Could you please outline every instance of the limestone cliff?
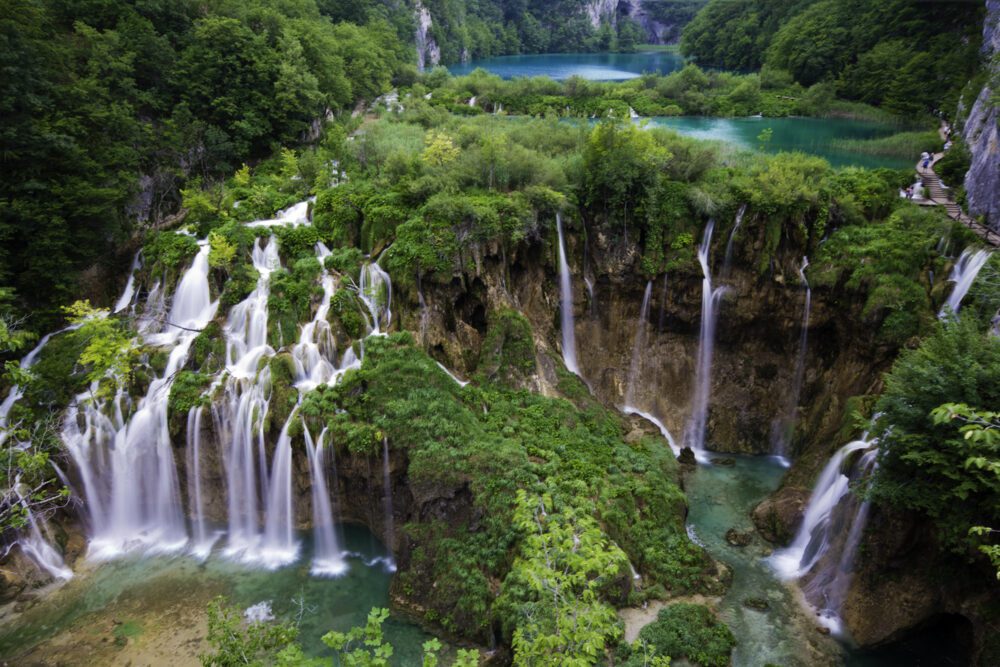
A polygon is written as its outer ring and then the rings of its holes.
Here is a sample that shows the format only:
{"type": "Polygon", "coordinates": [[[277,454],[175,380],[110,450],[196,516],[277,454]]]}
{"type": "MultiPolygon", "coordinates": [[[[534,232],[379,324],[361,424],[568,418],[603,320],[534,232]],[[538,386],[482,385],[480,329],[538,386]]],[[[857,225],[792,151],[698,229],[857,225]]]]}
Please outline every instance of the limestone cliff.
{"type": "Polygon", "coordinates": [[[415,0],[414,11],[414,17],[416,25],[415,36],[415,41],[417,53],[417,68],[422,71],[428,67],[433,67],[440,64],[441,56],[440,48],[431,33],[433,22],[430,12],[420,0],[415,0]]]}
{"type": "Polygon", "coordinates": [[[990,63],[990,79],[980,92],[966,119],[963,132],[963,138],[972,155],[971,166],[965,180],[969,211],[973,216],[984,215],[991,228],[1000,229],[1000,107],[997,102],[997,97],[1000,93],[996,85],[1000,77],[1000,0],[987,0],[987,13],[983,36],[983,55],[990,63]]]}

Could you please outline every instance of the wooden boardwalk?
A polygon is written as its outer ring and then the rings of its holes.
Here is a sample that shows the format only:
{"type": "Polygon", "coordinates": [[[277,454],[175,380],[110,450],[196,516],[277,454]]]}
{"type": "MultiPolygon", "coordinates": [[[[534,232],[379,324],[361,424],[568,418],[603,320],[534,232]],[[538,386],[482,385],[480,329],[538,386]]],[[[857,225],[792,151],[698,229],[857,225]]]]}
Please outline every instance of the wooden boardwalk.
{"type": "Polygon", "coordinates": [[[940,178],[934,170],[934,165],[943,157],[945,153],[937,153],[932,156],[932,162],[927,168],[923,168],[923,159],[917,163],[916,170],[926,192],[926,203],[943,206],[950,218],[960,222],[977,234],[984,242],[995,247],[1000,247],[1000,233],[986,227],[966,214],[952,198],[949,190],[944,187],[940,178]]]}

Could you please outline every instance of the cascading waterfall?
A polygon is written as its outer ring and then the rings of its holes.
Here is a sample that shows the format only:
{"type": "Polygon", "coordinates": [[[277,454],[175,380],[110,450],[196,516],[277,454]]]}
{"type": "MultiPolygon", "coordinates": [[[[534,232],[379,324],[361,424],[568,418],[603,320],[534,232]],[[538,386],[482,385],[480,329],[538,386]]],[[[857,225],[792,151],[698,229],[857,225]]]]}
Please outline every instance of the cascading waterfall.
{"type": "MultiPolygon", "coordinates": [[[[840,634],[842,630],[840,615],[852,580],[858,548],[866,526],[871,506],[870,501],[857,498],[854,494],[847,494],[841,502],[838,510],[843,513],[842,518],[849,518],[849,528],[838,553],[832,549],[830,562],[823,567],[823,562],[817,564],[810,580],[804,584],[803,588],[806,598],[816,606],[821,622],[835,634],[840,634]]],[[[863,453],[855,466],[856,478],[868,480],[877,467],[878,449],[872,448],[863,453]]]]}
{"type": "Polygon", "coordinates": [[[567,259],[562,223],[561,214],[557,212],[556,216],[559,250],[560,301],[563,357],[565,366],[572,373],[580,375],[577,359],[574,324],[572,289],[570,271],[567,259]]]}
{"type": "Polygon", "coordinates": [[[723,287],[713,289],[709,261],[710,246],[715,222],[710,219],[697,254],[704,276],[700,335],[695,384],[692,400],[692,411],[685,437],[685,443],[701,461],[705,459],[704,450],[706,425],[711,385],[711,372],[714,349],[715,332],[718,313],[718,304],[725,291],[723,287]]]}
{"type": "Polygon", "coordinates": [[[96,383],[91,390],[78,396],[67,412],[63,429],[63,439],[80,473],[86,494],[91,530],[90,554],[97,558],[112,557],[139,545],[158,552],[181,549],[188,541],[174,457],[167,422],[167,402],[174,377],[186,362],[189,349],[197,333],[214,317],[218,303],[211,301],[208,280],[208,244],[203,243],[192,264],[178,284],[167,320],[161,332],[146,336],[146,343],[153,346],[172,347],[163,374],[151,382],[146,395],[136,405],[128,421],[124,421],[122,403],[127,400],[121,387],[110,402],[100,399],[91,400],[92,395],[98,395],[96,383]]]}
{"type": "Polygon", "coordinates": [[[738,209],[734,223],[726,248],[723,266],[723,279],[729,279],[731,268],[732,255],[735,237],[741,226],[747,209],[747,204],[743,203],[738,209]]]}
{"type": "Polygon", "coordinates": [[[636,324],[636,329],[625,395],[625,412],[634,411],[634,400],[635,386],[639,372],[642,358],[646,345],[647,322],[649,315],[652,286],[652,280],[649,280],[646,286],[639,317],[636,324]]]}
{"type": "Polygon", "coordinates": [[[340,547],[335,528],[335,518],[331,505],[326,473],[325,456],[325,443],[327,428],[322,430],[315,445],[307,427],[303,424],[303,429],[312,482],[312,500],[314,543],[314,558],[311,570],[312,574],[319,576],[339,576],[347,571],[347,565],[340,547]]]}
{"type": "Polygon", "coordinates": [[[874,442],[862,439],[847,444],[834,455],[820,474],[812,493],[801,525],[792,543],[786,548],[775,552],[770,558],[771,565],[782,578],[789,579],[798,578],[808,573],[826,553],[833,542],[834,534],[831,516],[835,508],[849,492],[850,479],[843,471],[845,461],[854,453],[871,448],[874,442]]]}
{"type": "Polygon", "coordinates": [[[949,316],[957,316],[962,302],[980,272],[991,256],[991,252],[985,249],[977,250],[966,248],[955,265],[949,278],[955,285],[946,303],[939,312],[939,318],[943,319],[949,316]]]}
{"type": "Polygon", "coordinates": [[[228,495],[228,524],[227,555],[252,560],[260,542],[259,517],[262,500],[269,496],[268,472],[264,423],[269,411],[270,368],[266,365],[259,369],[261,360],[274,354],[267,340],[268,324],[267,304],[270,292],[270,274],[281,265],[274,236],[263,247],[259,238],[252,252],[253,265],[258,272],[258,281],[253,292],[231,309],[224,329],[226,337],[226,379],[224,389],[225,400],[213,405],[213,417],[220,442],[224,443],[224,458],[228,495]]]}
{"type": "Polygon", "coordinates": [[[793,378],[793,383],[783,415],[772,426],[772,450],[787,467],[788,446],[795,426],[800,395],[805,373],[805,364],[808,345],[808,333],[811,311],[811,289],[805,273],[809,265],[808,257],[804,257],[798,273],[802,284],[805,290],[805,295],[800,334],[799,344],[793,378]]]}

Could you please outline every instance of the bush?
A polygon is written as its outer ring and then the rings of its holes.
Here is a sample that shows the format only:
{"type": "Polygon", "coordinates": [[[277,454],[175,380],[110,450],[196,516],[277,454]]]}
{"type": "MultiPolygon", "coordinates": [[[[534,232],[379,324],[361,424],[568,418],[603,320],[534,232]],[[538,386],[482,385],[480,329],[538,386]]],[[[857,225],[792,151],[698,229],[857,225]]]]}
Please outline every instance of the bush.
{"type": "Polygon", "coordinates": [[[734,636],[726,625],[717,620],[711,610],[701,604],[679,603],[667,606],[659,612],[657,620],[641,630],[639,636],[641,640],[655,647],[657,655],[668,656],[675,660],[686,659],[704,667],[728,667],[730,663],[730,654],[736,643],[734,636]]]}

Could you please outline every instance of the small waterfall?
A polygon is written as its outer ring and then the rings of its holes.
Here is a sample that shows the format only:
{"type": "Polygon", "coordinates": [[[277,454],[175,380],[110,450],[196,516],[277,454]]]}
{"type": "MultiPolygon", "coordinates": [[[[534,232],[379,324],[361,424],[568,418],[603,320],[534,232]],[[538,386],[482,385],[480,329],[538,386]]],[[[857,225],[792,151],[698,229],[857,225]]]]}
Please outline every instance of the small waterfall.
{"type": "Polygon", "coordinates": [[[709,263],[709,257],[714,221],[710,220],[705,230],[703,240],[698,250],[698,259],[704,274],[701,323],[695,385],[692,401],[692,411],[685,438],[685,444],[692,449],[697,457],[704,459],[705,433],[711,386],[711,372],[714,349],[714,343],[719,301],[724,293],[724,288],[713,288],[709,263]]]}
{"type": "Polygon", "coordinates": [[[747,209],[747,204],[744,203],[738,208],[735,220],[726,248],[723,267],[723,278],[728,279],[730,275],[731,271],[732,254],[735,237],[741,226],[747,209]]]}
{"type": "Polygon", "coordinates": [[[132,303],[135,293],[135,281],[136,273],[141,266],[140,250],[136,254],[131,265],[126,285],[112,312],[118,313],[129,307],[132,303]]]}
{"type": "Polygon", "coordinates": [[[201,461],[201,436],[203,409],[200,405],[189,410],[187,422],[187,454],[186,458],[188,477],[188,500],[192,522],[194,543],[192,547],[193,554],[202,559],[208,557],[216,538],[209,538],[206,524],[202,488],[201,461]]]}
{"type": "Polygon", "coordinates": [[[625,408],[626,414],[632,414],[640,416],[654,424],[668,442],[671,449],[675,455],[680,455],[681,449],[672,435],[662,421],[650,413],[634,408],[625,408]]]}
{"type": "Polygon", "coordinates": [[[811,289],[804,271],[809,267],[808,257],[803,257],[803,261],[798,273],[802,284],[805,289],[805,296],[801,326],[799,344],[793,378],[793,383],[783,417],[777,420],[772,427],[772,450],[787,465],[788,448],[794,431],[797,415],[798,405],[805,373],[805,365],[808,343],[808,332],[811,310],[811,289]]]}
{"type": "MultiPolygon", "coordinates": [[[[394,512],[391,482],[390,466],[388,442],[388,437],[383,437],[383,480],[384,502],[385,538],[387,549],[391,552],[395,545],[394,512]]],[[[394,570],[395,567],[390,558],[389,567],[394,570]]]]}
{"type": "Polygon", "coordinates": [[[849,491],[849,478],[843,471],[845,461],[855,452],[871,448],[873,443],[864,439],[848,443],[834,455],[820,474],[812,493],[801,525],[791,545],[774,553],[770,559],[771,565],[782,578],[790,579],[800,577],[809,572],[830,548],[834,535],[831,520],[833,511],[849,491]]]}
{"type": "MultiPolygon", "coordinates": [[[[4,443],[9,435],[6,429],[8,417],[11,410],[24,394],[24,388],[14,384],[0,406],[0,446],[4,443]]],[[[20,360],[19,365],[22,370],[29,370],[37,360],[41,352],[49,342],[53,336],[80,328],[81,324],[75,324],[58,331],[46,334],[28,354],[20,360]]]]}
{"type": "Polygon", "coordinates": [[[589,314],[591,318],[595,318],[597,316],[595,295],[593,283],[590,278],[584,276],[584,283],[588,294],[589,310],[589,314]]]}
{"type": "Polygon", "coordinates": [[[310,465],[312,510],[314,538],[314,558],[310,573],[319,576],[338,576],[344,574],[348,568],[337,538],[335,518],[331,505],[326,473],[325,456],[325,443],[327,428],[322,429],[315,447],[309,429],[302,423],[307,453],[310,465]]]}
{"type": "Polygon", "coordinates": [[[573,307],[573,300],[570,271],[567,259],[562,225],[561,214],[557,212],[556,216],[559,250],[560,300],[563,357],[566,368],[575,375],[580,375],[576,352],[573,307]]]}
{"type": "Polygon", "coordinates": [[[966,248],[953,269],[949,279],[955,285],[946,303],[939,312],[939,318],[945,319],[950,313],[955,316],[958,314],[961,304],[979,273],[991,256],[991,252],[987,250],[974,251],[970,248],[966,248]]]}
{"type": "MultiPolygon", "coordinates": [[[[841,502],[842,518],[849,518],[849,526],[846,537],[840,546],[839,553],[832,551],[827,563],[820,561],[814,570],[812,578],[802,586],[807,599],[815,605],[819,612],[820,621],[835,634],[841,634],[842,628],[840,616],[853,576],[858,549],[866,526],[871,506],[870,501],[860,499],[849,493],[841,502]]],[[[862,454],[856,465],[856,478],[868,480],[877,467],[878,449],[872,448],[862,454]]]]}
{"type": "Polygon", "coordinates": [[[649,280],[646,286],[639,317],[636,324],[636,330],[625,395],[625,412],[634,411],[634,396],[636,380],[639,374],[642,356],[646,349],[647,327],[652,289],[652,280],[649,280]]]}
{"type": "Polygon", "coordinates": [[[419,327],[418,334],[421,347],[426,349],[428,345],[427,337],[429,328],[430,318],[430,312],[423,293],[421,280],[418,272],[417,281],[417,291],[420,314],[419,319],[419,327]]]}
{"type": "Polygon", "coordinates": [[[371,318],[369,329],[369,335],[382,335],[384,326],[387,330],[391,323],[392,315],[391,311],[392,291],[391,281],[387,273],[381,268],[377,262],[370,262],[362,268],[360,277],[359,296],[369,312],[371,318]]]}
{"type": "Polygon", "coordinates": [[[270,480],[269,495],[267,499],[264,535],[259,554],[259,560],[267,567],[273,569],[294,562],[298,556],[299,546],[294,534],[295,522],[292,485],[292,461],[291,438],[288,433],[291,422],[297,417],[297,411],[293,411],[282,428],[275,450],[270,480]]]}
{"type": "Polygon", "coordinates": [[[631,107],[629,107],[628,111],[630,120],[631,119],[636,119],[640,118],[639,114],[631,107]]]}
{"type": "Polygon", "coordinates": [[[477,100],[477,96],[473,96],[469,99],[468,103],[468,107],[472,108],[476,107],[477,100]]]}
{"type": "Polygon", "coordinates": [[[665,273],[664,276],[660,302],[659,308],[658,327],[658,333],[662,334],[664,332],[666,320],[666,313],[668,294],[668,274],[665,273]]]}
{"type": "MultiPolygon", "coordinates": [[[[330,359],[334,358],[336,352],[335,345],[327,318],[331,300],[337,290],[334,277],[324,270],[321,277],[323,295],[313,319],[302,328],[298,343],[291,349],[296,366],[296,387],[304,393],[322,384],[328,383],[335,373],[335,369],[330,359]]],[[[321,265],[330,252],[324,244],[317,243],[316,253],[321,265]]]]}
{"type": "Polygon", "coordinates": [[[52,546],[46,526],[36,517],[19,489],[23,486],[17,478],[14,485],[15,491],[25,512],[28,530],[26,535],[19,539],[18,543],[25,554],[39,567],[55,579],[68,580],[73,577],[73,572],[66,565],[60,553],[52,546]]]}
{"type": "Polygon", "coordinates": [[[435,362],[443,372],[444,372],[457,384],[462,387],[466,387],[469,383],[468,381],[464,381],[460,379],[452,372],[449,369],[439,362],[435,361],[435,362]]]}

